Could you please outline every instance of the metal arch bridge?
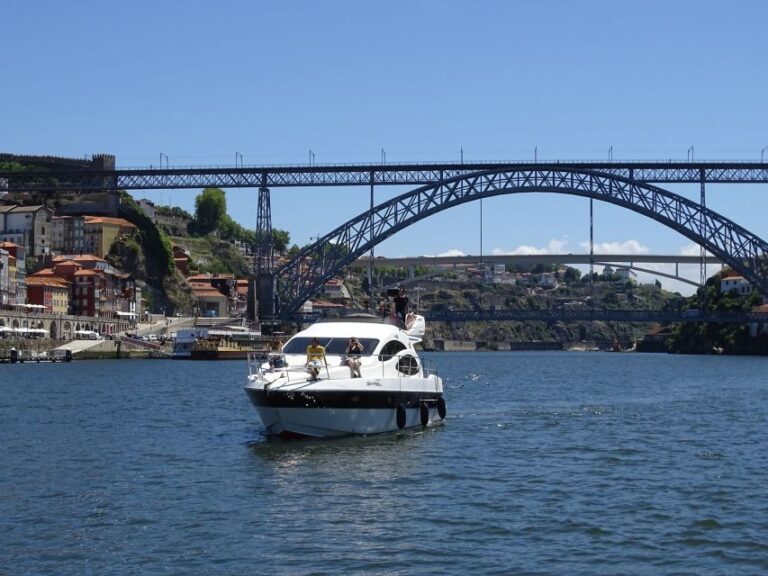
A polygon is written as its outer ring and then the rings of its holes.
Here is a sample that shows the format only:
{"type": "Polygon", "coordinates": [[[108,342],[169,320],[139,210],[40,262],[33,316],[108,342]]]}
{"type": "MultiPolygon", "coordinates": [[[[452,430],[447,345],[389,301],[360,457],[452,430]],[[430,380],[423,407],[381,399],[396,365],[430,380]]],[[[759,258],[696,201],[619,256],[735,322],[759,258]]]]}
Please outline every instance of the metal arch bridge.
{"type": "Polygon", "coordinates": [[[350,220],[307,247],[292,260],[276,270],[276,308],[273,312],[279,315],[294,312],[332,276],[380,242],[416,222],[446,209],[476,200],[505,194],[539,192],[570,194],[601,200],[623,207],[653,219],[691,239],[747,278],[760,293],[768,296],[768,243],[732,221],[698,203],[653,185],[633,179],[592,170],[550,166],[546,167],[510,167],[464,174],[423,186],[380,204],[350,220]]]}
{"type": "Polygon", "coordinates": [[[259,189],[257,238],[265,240],[259,243],[257,260],[260,273],[260,304],[265,315],[285,315],[293,312],[339,270],[403,228],[443,210],[478,199],[511,193],[544,192],[577,195],[609,202],[647,216],[687,236],[747,278],[759,292],[768,297],[768,273],[766,262],[768,244],[756,235],[706,207],[704,189],[706,183],[768,183],[768,163],[748,162],[574,162],[550,163],[461,163],[280,166],[109,170],[72,170],[0,172],[0,190],[14,191],[174,189],[214,187],[259,189]],[[369,209],[303,249],[292,261],[272,271],[270,187],[343,186],[371,186],[371,196],[376,185],[416,185],[420,187],[369,209]],[[697,183],[702,187],[700,204],[653,185],[652,183],[697,183]],[[264,273],[272,279],[271,289],[265,289],[264,273]]]}
{"type": "Polygon", "coordinates": [[[620,162],[564,161],[560,162],[460,162],[305,165],[283,165],[156,168],[152,167],[109,170],[98,170],[85,168],[48,170],[0,171],[0,190],[13,191],[118,190],[197,189],[208,187],[237,188],[339,186],[426,185],[476,173],[511,170],[564,170],[591,171],[643,183],[768,183],[768,162],[729,161],[691,162],[632,161],[620,162]]]}

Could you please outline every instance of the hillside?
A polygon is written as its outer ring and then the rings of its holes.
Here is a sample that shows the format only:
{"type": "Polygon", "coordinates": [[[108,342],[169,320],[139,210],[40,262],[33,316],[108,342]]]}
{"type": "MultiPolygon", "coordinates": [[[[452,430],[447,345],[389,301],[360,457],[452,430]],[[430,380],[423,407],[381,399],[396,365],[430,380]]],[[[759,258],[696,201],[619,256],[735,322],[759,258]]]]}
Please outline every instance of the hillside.
{"type": "Polygon", "coordinates": [[[173,236],[169,237],[170,242],[188,251],[192,259],[191,267],[200,272],[220,273],[230,273],[240,278],[248,277],[252,262],[230,242],[222,240],[212,235],[202,237],[180,236],[173,236]]]}
{"type": "MultiPolygon", "coordinates": [[[[597,277],[592,288],[587,278],[579,278],[577,273],[565,270],[560,272],[557,288],[547,289],[518,281],[511,284],[483,282],[479,277],[460,272],[450,272],[430,278],[424,278],[408,287],[411,306],[415,306],[417,301],[422,312],[433,310],[470,310],[476,308],[503,310],[508,309],[577,308],[591,306],[606,308],[639,309],[662,309],[673,301],[679,300],[679,295],[665,291],[658,285],[639,285],[633,282],[619,281],[612,277],[597,277]]],[[[516,322],[499,321],[495,322],[430,322],[427,335],[429,340],[464,340],[487,343],[488,348],[494,348],[497,343],[522,342],[559,342],[567,346],[588,341],[605,348],[616,341],[624,349],[632,347],[636,341],[642,338],[649,327],[646,323],[593,322],[564,323],[559,321],[545,322],[516,322]]],[[[359,269],[347,275],[345,281],[357,303],[362,306],[369,298],[362,289],[365,272],[359,269]]],[[[397,282],[397,271],[390,270],[388,282],[397,282]]],[[[401,271],[400,276],[405,281],[405,273],[401,271]]]]}

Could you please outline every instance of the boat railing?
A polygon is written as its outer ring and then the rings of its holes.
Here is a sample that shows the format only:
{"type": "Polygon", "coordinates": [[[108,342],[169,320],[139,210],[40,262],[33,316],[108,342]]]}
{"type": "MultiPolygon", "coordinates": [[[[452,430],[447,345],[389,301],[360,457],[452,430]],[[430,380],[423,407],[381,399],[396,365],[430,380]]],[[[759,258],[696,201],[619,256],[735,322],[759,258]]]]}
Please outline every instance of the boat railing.
{"type": "Polygon", "coordinates": [[[435,362],[431,359],[420,358],[422,365],[423,377],[427,378],[433,375],[437,378],[439,376],[437,366],[435,362]]]}
{"type": "MultiPolygon", "coordinates": [[[[250,376],[262,376],[267,373],[282,373],[286,379],[285,383],[290,383],[291,379],[291,374],[300,374],[304,377],[308,372],[307,366],[301,365],[290,365],[285,356],[286,355],[271,353],[265,363],[263,353],[257,352],[251,352],[247,354],[248,370],[250,376]]],[[[325,369],[326,375],[326,379],[330,379],[330,374],[326,363],[325,369]]]]}
{"type": "MultiPolygon", "coordinates": [[[[284,355],[270,354],[269,359],[265,363],[263,354],[257,353],[247,353],[249,375],[262,376],[269,373],[281,373],[285,384],[291,383],[291,376],[301,375],[300,379],[304,382],[309,369],[303,364],[290,364],[284,355]]],[[[343,355],[338,365],[333,358],[326,360],[321,370],[322,378],[327,380],[348,378],[347,366],[343,355]],[[343,366],[344,370],[340,370],[343,366]]],[[[385,360],[381,360],[377,365],[363,364],[362,368],[364,376],[375,377],[375,371],[381,371],[381,376],[385,377],[389,371],[386,364],[395,357],[389,357],[385,360]]],[[[424,378],[428,378],[432,376],[438,377],[437,365],[430,359],[419,358],[419,363],[421,367],[421,372],[424,378]]],[[[418,364],[414,364],[415,370],[409,376],[415,376],[418,372],[418,364]]],[[[406,373],[401,373],[401,377],[408,377],[406,373]]]]}

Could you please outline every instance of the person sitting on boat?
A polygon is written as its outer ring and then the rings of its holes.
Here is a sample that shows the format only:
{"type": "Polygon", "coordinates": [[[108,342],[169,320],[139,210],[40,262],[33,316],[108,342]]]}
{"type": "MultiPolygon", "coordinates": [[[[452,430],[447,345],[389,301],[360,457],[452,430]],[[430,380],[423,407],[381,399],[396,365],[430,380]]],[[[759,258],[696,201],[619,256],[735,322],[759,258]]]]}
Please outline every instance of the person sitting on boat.
{"type": "Polygon", "coordinates": [[[350,376],[353,378],[360,378],[361,376],[360,370],[361,358],[363,351],[363,345],[353,336],[349,341],[345,354],[346,354],[346,358],[345,362],[350,369],[350,376]]]}
{"type": "Polygon", "coordinates": [[[285,366],[285,363],[281,355],[277,353],[269,353],[268,361],[270,368],[275,369],[285,366]]]}
{"type": "Polygon", "coordinates": [[[269,364],[272,369],[280,368],[285,366],[285,362],[282,356],[283,338],[279,338],[272,343],[272,352],[268,355],[269,360],[269,364]]]}
{"type": "Polygon", "coordinates": [[[307,348],[307,358],[306,365],[311,375],[310,380],[318,380],[321,367],[326,361],[325,352],[325,348],[319,344],[318,338],[313,338],[310,345],[307,348]]]}

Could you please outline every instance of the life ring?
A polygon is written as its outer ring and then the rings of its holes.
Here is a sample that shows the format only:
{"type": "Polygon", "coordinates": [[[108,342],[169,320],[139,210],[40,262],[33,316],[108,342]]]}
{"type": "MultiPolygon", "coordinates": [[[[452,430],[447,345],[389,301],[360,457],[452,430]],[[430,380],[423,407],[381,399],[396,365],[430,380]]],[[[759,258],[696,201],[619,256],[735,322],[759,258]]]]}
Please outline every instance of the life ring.
{"type": "Polygon", "coordinates": [[[447,411],[446,404],[446,403],[443,397],[442,396],[438,399],[437,404],[437,408],[439,417],[443,420],[445,419],[447,411]]]}
{"type": "Polygon", "coordinates": [[[429,408],[426,403],[420,403],[420,419],[422,426],[426,427],[429,422],[429,408]]]}
{"type": "Polygon", "coordinates": [[[406,412],[405,408],[402,403],[397,405],[396,412],[396,421],[398,429],[403,429],[406,424],[406,412]]]}

